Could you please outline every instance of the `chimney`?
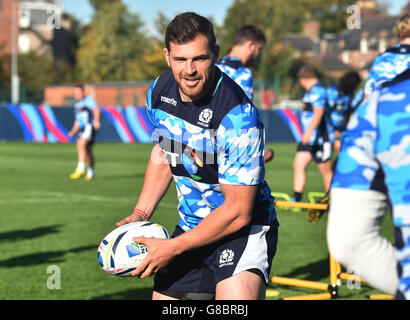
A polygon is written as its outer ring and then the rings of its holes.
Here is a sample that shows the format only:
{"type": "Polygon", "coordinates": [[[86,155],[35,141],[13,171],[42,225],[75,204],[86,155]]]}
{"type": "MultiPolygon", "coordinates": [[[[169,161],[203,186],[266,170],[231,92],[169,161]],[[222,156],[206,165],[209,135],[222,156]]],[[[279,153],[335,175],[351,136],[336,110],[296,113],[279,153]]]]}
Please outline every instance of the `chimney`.
{"type": "Polygon", "coordinates": [[[303,30],[302,34],[307,37],[308,37],[312,40],[319,40],[320,36],[320,24],[318,21],[314,20],[306,20],[303,26],[303,30]]]}
{"type": "Polygon", "coordinates": [[[410,1],[408,1],[407,5],[406,5],[401,9],[400,14],[401,15],[403,15],[407,13],[410,13],[410,1]]]}

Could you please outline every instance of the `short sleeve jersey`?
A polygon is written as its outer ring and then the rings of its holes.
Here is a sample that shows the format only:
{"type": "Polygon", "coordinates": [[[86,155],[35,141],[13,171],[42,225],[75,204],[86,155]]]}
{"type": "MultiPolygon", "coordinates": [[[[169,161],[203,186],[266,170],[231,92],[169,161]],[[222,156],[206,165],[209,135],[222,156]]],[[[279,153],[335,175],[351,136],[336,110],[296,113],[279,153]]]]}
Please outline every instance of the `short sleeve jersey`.
{"type": "Polygon", "coordinates": [[[364,98],[364,89],[359,89],[354,96],[351,103],[351,114],[356,110],[359,105],[363,102],[364,98]]]}
{"type": "Polygon", "coordinates": [[[252,71],[248,68],[238,59],[234,57],[230,56],[225,56],[218,61],[216,65],[224,72],[230,77],[244,90],[248,97],[252,100],[253,98],[253,82],[252,71]]]}
{"type": "Polygon", "coordinates": [[[93,122],[93,110],[97,105],[96,101],[92,98],[92,97],[86,96],[84,98],[78,101],[74,104],[75,119],[78,121],[80,128],[83,128],[88,124],[93,122]]]}
{"type": "Polygon", "coordinates": [[[370,70],[369,76],[364,89],[366,95],[369,96],[375,88],[384,82],[389,81],[396,77],[399,74],[410,68],[410,45],[399,44],[394,47],[387,50],[383,53],[377,56],[374,61],[370,70]]]}
{"type": "Polygon", "coordinates": [[[331,126],[336,130],[343,131],[347,123],[349,116],[352,111],[352,97],[353,96],[341,93],[337,88],[332,86],[327,89],[327,102],[326,107],[331,126]]]}
{"type": "Polygon", "coordinates": [[[180,97],[178,86],[170,70],[158,77],[148,91],[146,108],[147,114],[154,127],[153,139],[159,144],[169,164],[176,186],[179,203],[178,210],[180,218],[178,224],[186,232],[198,225],[203,219],[224,202],[224,196],[221,190],[221,184],[238,185],[258,185],[252,218],[252,224],[268,224],[274,221],[276,216],[270,189],[264,178],[265,172],[263,159],[264,143],[264,128],[256,108],[238,85],[215,66],[215,80],[211,89],[205,97],[195,102],[183,102],[180,97]]]}
{"type": "MultiPolygon", "coordinates": [[[[300,120],[303,133],[306,132],[312,120],[314,109],[319,108],[326,108],[327,98],[326,90],[318,81],[312,88],[305,93],[302,100],[303,108],[300,114],[300,120]]],[[[327,112],[325,112],[322,118],[320,125],[316,127],[311,136],[311,138],[308,144],[311,145],[323,145],[324,142],[328,141],[332,141],[334,138],[334,133],[333,129],[330,125],[329,116],[327,112]]]]}
{"type": "Polygon", "coordinates": [[[347,129],[342,135],[342,145],[331,187],[370,190],[377,170],[381,167],[385,175],[385,181],[389,197],[392,203],[394,220],[397,226],[410,225],[410,69],[390,82],[385,83],[377,88],[367,100],[357,109],[349,123],[347,129]]]}

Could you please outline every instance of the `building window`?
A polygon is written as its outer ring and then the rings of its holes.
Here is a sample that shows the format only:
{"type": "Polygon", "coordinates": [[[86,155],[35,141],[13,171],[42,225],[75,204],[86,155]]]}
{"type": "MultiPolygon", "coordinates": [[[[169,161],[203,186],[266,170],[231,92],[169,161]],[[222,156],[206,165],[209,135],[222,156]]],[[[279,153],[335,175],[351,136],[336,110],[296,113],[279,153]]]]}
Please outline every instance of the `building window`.
{"type": "Polygon", "coordinates": [[[386,40],[385,38],[381,38],[379,41],[379,52],[381,53],[385,52],[387,48],[386,44],[386,40]]]}
{"type": "Polygon", "coordinates": [[[19,51],[22,53],[28,53],[30,50],[30,39],[29,35],[25,34],[20,34],[18,38],[18,43],[19,51]]]}
{"type": "Polygon", "coordinates": [[[349,51],[344,51],[342,55],[342,59],[343,63],[348,64],[350,63],[350,55],[349,51]]]}
{"type": "Polygon", "coordinates": [[[29,10],[23,9],[21,9],[20,12],[19,20],[19,24],[20,28],[21,28],[25,29],[30,27],[31,18],[31,14],[29,10]]]}
{"type": "Polygon", "coordinates": [[[365,55],[366,54],[368,53],[368,43],[366,38],[362,38],[360,41],[360,52],[365,55]]]}

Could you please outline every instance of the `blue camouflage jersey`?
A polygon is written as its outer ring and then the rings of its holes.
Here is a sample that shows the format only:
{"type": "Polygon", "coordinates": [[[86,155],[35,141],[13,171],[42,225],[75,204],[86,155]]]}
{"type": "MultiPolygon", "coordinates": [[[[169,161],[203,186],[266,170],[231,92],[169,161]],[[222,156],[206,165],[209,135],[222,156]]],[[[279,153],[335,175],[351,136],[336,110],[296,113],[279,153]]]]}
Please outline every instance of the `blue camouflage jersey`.
{"type": "Polygon", "coordinates": [[[334,140],[334,131],[331,125],[330,126],[329,114],[326,109],[327,100],[327,96],[326,89],[318,81],[312,88],[305,93],[302,100],[303,108],[300,113],[300,119],[302,131],[304,133],[306,132],[311,122],[313,116],[313,112],[315,108],[326,108],[320,124],[316,127],[311,136],[309,143],[309,145],[321,146],[325,142],[334,140]]]}
{"type": "Polygon", "coordinates": [[[178,209],[180,217],[178,225],[186,232],[198,225],[203,219],[224,202],[224,197],[221,191],[221,184],[236,185],[258,185],[258,190],[252,215],[252,224],[269,224],[274,222],[276,217],[271,190],[264,179],[265,173],[263,154],[264,148],[264,128],[256,108],[238,85],[215,66],[215,80],[212,88],[204,98],[194,102],[183,102],[180,97],[178,86],[170,70],[158,77],[152,85],[147,94],[147,114],[154,127],[153,140],[159,144],[169,164],[176,185],[179,203],[178,209]]]}
{"type": "Polygon", "coordinates": [[[375,174],[380,165],[384,171],[388,194],[393,205],[396,225],[405,224],[410,224],[410,82],[409,78],[410,69],[392,81],[380,86],[357,110],[349,123],[346,131],[342,135],[342,145],[331,187],[347,188],[365,190],[371,189],[375,174]]]}
{"type": "Polygon", "coordinates": [[[225,56],[218,61],[216,65],[224,72],[230,77],[244,90],[248,97],[252,100],[253,98],[253,82],[252,71],[248,68],[237,58],[230,56],[225,56]]]}
{"type": "Polygon", "coordinates": [[[327,89],[327,97],[326,112],[328,113],[328,117],[330,124],[335,130],[342,131],[344,130],[348,121],[349,117],[352,112],[352,102],[353,98],[352,95],[342,94],[337,88],[332,86],[327,89]]]}
{"type": "Polygon", "coordinates": [[[399,274],[400,278],[397,297],[403,299],[410,299],[410,68],[393,80],[380,85],[373,93],[357,110],[349,123],[348,128],[342,136],[342,146],[333,180],[332,187],[366,190],[370,190],[375,179],[377,171],[380,167],[385,176],[384,180],[387,188],[387,193],[392,205],[392,212],[394,223],[397,228],[396,233],[396,253],[399,265],[399,274]]]}
{"type": "Polygon", "coordinates": [[[91,124],[93,121],[93,110],[97,105],[96,101],[91,97],[87,96],[84,97],[84,98],[78,101],[74,104],[75,119],[78,121],[79,125],[80,128],[84,128],[87,124],[91,124]]]}
{"type": "Polygon", "coordinates": [[[365,94],[369,96],[376,87],[382,83],[386,81],[390,81],[399,74],[410,68],[410,45],[399,44],[394,47],[387,50],[383,53],[377,56],[374,61],[370,70],[370,73],[364,89],[365,94]]]}
{"type": "Polygon", "coordinates": [[[359,89],[354,96],[351,103],[351,113],[353,113],[363,101],[364,99],[364,89],[359,89]]]}

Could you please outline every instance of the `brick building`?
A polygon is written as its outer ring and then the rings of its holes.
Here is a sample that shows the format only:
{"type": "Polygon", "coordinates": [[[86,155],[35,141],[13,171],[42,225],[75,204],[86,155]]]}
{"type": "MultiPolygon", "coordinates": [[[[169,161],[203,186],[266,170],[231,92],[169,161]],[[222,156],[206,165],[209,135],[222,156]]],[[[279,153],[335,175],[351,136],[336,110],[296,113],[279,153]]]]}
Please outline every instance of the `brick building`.
{"type": "Polygon", "coordinates": [[[12,14],[15,15],[15,26],[17,34],[18,53],[26,53],[32,51],[39,55],[46,56],[52,58],[59,58],[68,59],[69,36],[67,31],[70,27],[69,20],[64,18],[63,11],[63,6],[61,0],[0,0],[0,52],[3,54],[10,54],[12,49],[12,14]]]}
{"type": "MultiPolygon", "coordinates": [[[[87,93],[95,98],[97,102],[100,106],[114,106],[118,105],[123,106],[145,106],[147,92],[152,82],[150,81],[139,81],[135,82],[117,82],[95,83],[88,83],[86,86],[87,93]]],[[[73,86],[69,85],[58,85],[56,86],[47,86],[44,90],[44,102],[55,107],[68,106],[72,106],[74,102],[73,91],[73,86]]]]}
{"type": "MultiPolygon", "coordinates": [[[[397,44],[398,40],[393,30],[396,22],[399,16],[392,16],[378,13],[375,0],[357,1],[361,15],[360,28],[350,30],[346,27],[346,31],[340,34],[321,34],[320,29],[320,24],[315,21],[307,21],[301,34],[288,34],[283,41],[293,48],[295,58],[305,57],[324,70],[331,76],[339,77],[348,70],[356,69],[364,79],[368,76],[368,71],[375,57],[389,48],[397,44]]],[[[401,11],[400,15],[409,11],[410,3],[401,11]]]]}
{"type": "MultiPolygon", "coordinates": [[[[0,36],[0,52],[6,54],[10,54],[12,49],[11,38],[12,15],[12,0],[0,0],[0,31],[1,29],[0,36]]],[[[17,22],[17,10],[15,10],[15,17],[17,22]]]]}

